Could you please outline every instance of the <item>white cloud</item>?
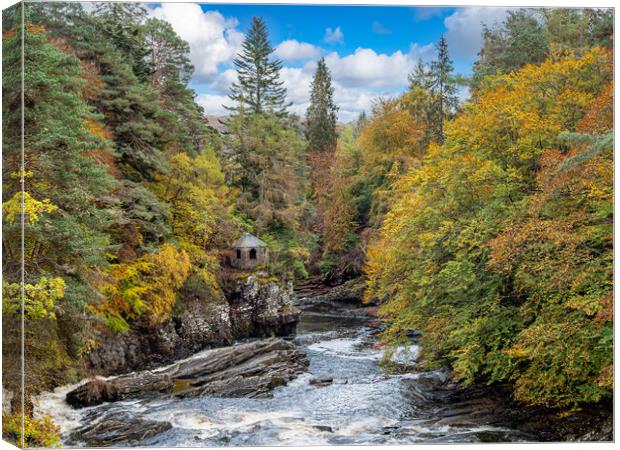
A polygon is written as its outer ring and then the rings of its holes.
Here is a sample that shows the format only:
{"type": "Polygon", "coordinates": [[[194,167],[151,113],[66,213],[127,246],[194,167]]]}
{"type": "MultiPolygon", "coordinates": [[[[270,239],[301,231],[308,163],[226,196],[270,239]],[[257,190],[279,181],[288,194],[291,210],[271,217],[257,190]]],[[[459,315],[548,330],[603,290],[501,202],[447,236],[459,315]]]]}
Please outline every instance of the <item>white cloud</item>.
{"type": "Polygon", "coordinates": [[[218,74],[216,78],[209,84],[209,90],[214,93],[220,95],[226,95],[229,93],[230,87],[232,83],[238,81],[237,71],[233,69],[228,69],[218,74]]]}
{"type": "Polygon", "coordinates": [[[324,42],[331,44],[340,44],[344,42],[344,36],[342,31],[340,27],[338,26],[333,31],[330,27],[325,30],[324,42]]]}
{"type": "MultiPolygon", "coordinates": [[[[377,96],[394,94],[394,92],[387,92],[370,90],[365,87],[353,87],[334,78],[333,82],[334,86],[334,99],[339,108],[338,115],[339,121],[346,122],[356,119],[361,111],[370,111],[372,102],[377,96]]],[[[290,109],[290,111],[304,117],[309,104],[310,85],[316,68],[316,63],[308,63],[302,68],[296,68],[284,67],[281,72],[281,77],[287,90],[287,100],[293,103],[290,109]]]]}
{"type": "Polygon", "coordinates": [[[467,7],[458,9],[456,12],[444,19],[444,24],[447,29],[445,36],[451,57],[456,58],[475,58],[482,46],[482,25],[491,26],[504,20],[507,14],[508,9],[504,8],[484,7],[467,7]]]}
{"type": "MultiPolygon", "coordinates": [[[[412,70],[420,57],[430,57],[431,53],[435,51],[433,44],[421,46],[413,43],[410,52],[406,54],[399,51],[392,54],[377,54],[374,50],[361,48],[357,49],[355,53],[341,57],[335,51],[326,56],[326,63],[332,75],[334,86],[334,99],[339,108],[338,116],[341,121],[346,122],[355,119],[361,111],[369,112],[374,99],[381,96],[394,96],[403,91],[408,83],[408,75],[412,70]]],[[[281,77],[287,90],[287,100],[293,103],[291,111],[303,116],[309,104],[309,96],[310,86],[316,67],[316,61],[306,63],[303,67],[284,67],[281,72],[281,77]]]]}
{"type": "Polygon", "coordinates": [[[421,59],[423,61],[427,62],[435,58],[437,51],[436,47],[434,43],[430,43],[425,45],[420,45],[416,43],[412,43],[410,47],[409,56],[410,59],[415,60],[421,59]]]}
{"type": "Polygon", "coordinates": [[[335,80],[339,81],[344,87],[388,88],[406,85],[408,75],[414,65],[414,59],[398,50],[391,54],[377,54],[374,50],[366,48],[359,48],[352,54],[341,57],[334,51],[326,56],[326,62],[332,73],[335,80]]]}
{"type": "Polygon", "coordinates": [[[274,55],[279,58],[285,61],[296,61],[317,58],[321,52],[320,48],[308,43],[301,43],[296,40],[287,40],[282,42],[275,48],[274,55]]]}
{"type": "Polygon", "coordinates": [[[414,7],[414,17],[416,21],[425,21],[435,17],[441,17],[446,9],[442,7],[414,7]]]}
{"type": "Polygon", "coordinates": [[[223,106],[225,105],[229,107],[234,106],[234,104],[227,95],[200,94],[196,98],[196,102],[204,108],[205,114],[210,115],[224,116],[229,114],[229,111],[223,106]]]}
{"type": "Polygon", "coordinates": [[[151,10],[151,15],[160,19],[168,21],[180,37],[189,43],[191,51],[190,55],[192,63],[195,67],[194,82],[210,82],[218,75],[218,66],[232,61],[240,49],[244,36],[241,32],[237,30],[238,23],[237,19],[227,19],[217,11],[210,11],[204,12],[198,4],[192,3],[162,3],[161,5],[151,10]]]}

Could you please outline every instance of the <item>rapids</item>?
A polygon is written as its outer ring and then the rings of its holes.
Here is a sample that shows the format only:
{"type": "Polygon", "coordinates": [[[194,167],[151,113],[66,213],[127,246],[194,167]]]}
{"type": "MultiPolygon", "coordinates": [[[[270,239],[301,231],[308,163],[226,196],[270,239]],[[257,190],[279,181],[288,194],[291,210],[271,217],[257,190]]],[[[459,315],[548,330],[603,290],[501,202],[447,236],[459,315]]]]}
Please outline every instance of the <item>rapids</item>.
{"type": "MultiPolygon", "coordinates": [[[[274,391],[273,398],[260,399],[203,397],[187,399],[168,398],[131,400],[74,410],[64,402],[64,395],[75,386],[65,386],[40,396],[37,401],[36,415],[49,414],[61,427],[63,446],[80,446],[80,441],[68,443],[69,434],[81,426],[94,423],[106,417],[125,417],[171,422],[171,429],[139,443],[126,444],[152,447],[306,445],[360,444],[400,444],[420,442],[464,442],[529,440],[527,436],[517,431],[469,421],[453,423],[436,409],[426,410],[410,395],[411,387],[421,374],[414,370],[400,375],[387,373],[379,366],[384,352],[376,347],[375,331],[366,318],[305,310],[302,314],[295,340],[310,359],[309,372],[274,391]],[[331,385],[320,387],[309,384],[313,377],[323,375],[334,377],[331,385]]],[[[393,355],[395,362],[413,365],[418,351],[415,346],[406,350],[402,349],[393,355]]],[[[442,378],[443,374],[438,372],[431,375],[442,378]]]]}

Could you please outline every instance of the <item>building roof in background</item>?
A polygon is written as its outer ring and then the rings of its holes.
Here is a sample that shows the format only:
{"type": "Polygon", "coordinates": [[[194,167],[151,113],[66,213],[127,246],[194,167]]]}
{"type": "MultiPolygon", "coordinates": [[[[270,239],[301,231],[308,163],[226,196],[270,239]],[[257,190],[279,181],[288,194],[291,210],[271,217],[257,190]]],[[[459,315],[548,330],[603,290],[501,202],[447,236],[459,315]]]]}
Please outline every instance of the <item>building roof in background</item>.
{"type": "Polygon", "coordinates": [[[267,244],[255,236],[247,232],[245,232],[243,236],[235,241],[232,246],[234,248],[248,248],[267,247],[267,244]]]}

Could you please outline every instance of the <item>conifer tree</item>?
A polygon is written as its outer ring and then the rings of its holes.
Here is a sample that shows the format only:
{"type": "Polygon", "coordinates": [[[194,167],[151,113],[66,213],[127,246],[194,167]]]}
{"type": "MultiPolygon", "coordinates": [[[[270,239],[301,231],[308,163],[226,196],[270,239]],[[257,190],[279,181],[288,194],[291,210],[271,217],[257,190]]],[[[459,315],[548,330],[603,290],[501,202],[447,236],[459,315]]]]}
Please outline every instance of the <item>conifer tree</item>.
{"type": "Polygon", "coordinates": [[[430,75],[428,67],[424,64],[422,60],[418,60],[418,62],[414,70],[408,77],[409,85],[409,89],[412,90],[416,88],[419,88],[427,90],[430,86],[430,75]]]}
{"type": "Polygon", "coordinates": [[[286,103],[286,91],[280,78],[280,73],[282,62],[276,59],[270,60],[270,56],[274,50],[269,43],[267,26],[261,17],[254,17],[248,34],[242,45],[242,51],[234,61],[238,76],[238,82],[233,83],[229,97],[238,104],[229,109],[238,114],[242,110],[252,114],[259,114],[265,112],[274,112],[280,115],[286,115],[289,104],[286,103]]]}
{"type": "Polygon", "coordinates": [[[439,42],[437,59],[430,64],[430,70],[428,74],[428,84],[432,96],[431,111],[432,120],[431,125],[433,129],[434,137],[439,144],[443,146],[444,138],[444,123],[446,118],[450,117],[457,105],[458,101],[456,95],[456,84],[452,74],[453,70],[453,64],[449,56],[447,43],[443,35],[439,42]]]}
{"type": "Polygon", "coordinates": [[[150,52],[144,34],[144,23],[147,18],[147,10],[142,4],[132,3],[105,2],[97,4],[96,12],[103,30],[113,45],[117,47],[123,55],[130,58],[133,71],[140,81],[144,82],[148,80],[152,69],[148,61],[150,52]]]}
{"type": "Polygon", "coordinates": [[[318,63],[311,87],[310,104],[306,114],[307,124],[306,136],[308,141],[309,149],[315,151],[323,151],[334,147],[337,139],[336,125],[338,108],[335,104],[333,99],[334,89],[332,82],[331,75],[323,57],[318,63]]]}

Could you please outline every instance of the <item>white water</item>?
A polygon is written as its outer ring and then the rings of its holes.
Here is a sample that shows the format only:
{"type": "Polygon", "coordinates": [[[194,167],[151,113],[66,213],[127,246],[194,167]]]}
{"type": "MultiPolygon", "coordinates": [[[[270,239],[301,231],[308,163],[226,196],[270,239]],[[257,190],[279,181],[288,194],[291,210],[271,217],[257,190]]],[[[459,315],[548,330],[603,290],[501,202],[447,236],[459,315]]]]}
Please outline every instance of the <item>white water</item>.
{"type": "MultiPolygon", "coordinates": [[[[304,315],[300,324],[296,341],[308,355],[310,362],[309,373],[302,375],[285,386],[275,389],[273,398],[261,399],[205,397],[186,399],[133,400],[106,404],[78,410],[71,409],[64,401],[64,396],[75,386],[65,386],[38,397],[36,413],[50,415],[60,426],[65,443],[69,435],[81,426],[112,416],[130,416],[150,420],[169,421],[173,428],[139,444],[147,446],[236,446],[366,444],[391,444],[436,441],[476,441],[475,433],[495,429],[485,426],[473,426],[465,429],[441,425],[416,409],[415,403],[406,395],[407,383],[416,378],[416,373],[389,376],[384,373],[379,364],[384,350],[374,348],[375,342],[372,331],[364,322],[313,315],[304,315]],[[309,384],[311,377],[324,374],[333,376],[334,384],[324,387],[316,387],[309,384]]],[[[417,357],[418,349],[413,347],[408,349],[399,349],[391,356],[394,362],[411,365],[417,357]]]]}

